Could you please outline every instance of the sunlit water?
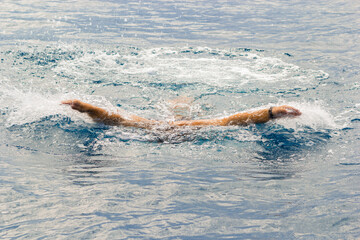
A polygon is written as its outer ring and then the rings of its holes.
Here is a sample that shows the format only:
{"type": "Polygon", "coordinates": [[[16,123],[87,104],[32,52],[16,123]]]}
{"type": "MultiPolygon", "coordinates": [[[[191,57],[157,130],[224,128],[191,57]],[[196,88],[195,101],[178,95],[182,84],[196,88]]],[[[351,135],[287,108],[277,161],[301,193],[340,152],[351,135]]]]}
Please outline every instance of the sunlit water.
{"type": "Polygon", "coordinates": [[[0,13],[0,225],[0,238],[5,239],[308,239],[356,239],[360,237],[359,156],[360,131],[359,36],[360,5],[356,2],[332,1],[244,1],[240,3],[224,1],[155,1],[151,2],[105,1],[3,1],[0,13]],[[169,100],[183,96],[194,98],[186,115],[196,119],[225,116],[237,112],[285,104],[299,108],[303,113],[301,117],[245,127],[207,127],[199,129],[151,130],[106,126],[93,123],[88,117],[60,104],[62,100],[77,98],[104,108],[161,120],[174,118],[169,100]]]}

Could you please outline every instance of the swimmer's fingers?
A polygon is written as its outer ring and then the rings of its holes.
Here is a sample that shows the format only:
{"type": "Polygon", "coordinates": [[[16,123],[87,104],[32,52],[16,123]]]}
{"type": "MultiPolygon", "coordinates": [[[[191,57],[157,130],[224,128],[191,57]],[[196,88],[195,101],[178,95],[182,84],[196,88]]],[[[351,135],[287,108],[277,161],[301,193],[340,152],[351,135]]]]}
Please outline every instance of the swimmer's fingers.
{"type": "Polygon", "coordinates": [[[274,107],[273,106],[273,110],[272,110],[274,118],[289,117],[296,117],[301,115],[301,111],[293,107],[285,105],[282,106],[274,107]]]}
{"type": "Polygon", "coordinates": [[[60,104],[64,104],[71,105],[72,104],[74,100],[65,100],[60,102],[62,103],[60,104]]]}

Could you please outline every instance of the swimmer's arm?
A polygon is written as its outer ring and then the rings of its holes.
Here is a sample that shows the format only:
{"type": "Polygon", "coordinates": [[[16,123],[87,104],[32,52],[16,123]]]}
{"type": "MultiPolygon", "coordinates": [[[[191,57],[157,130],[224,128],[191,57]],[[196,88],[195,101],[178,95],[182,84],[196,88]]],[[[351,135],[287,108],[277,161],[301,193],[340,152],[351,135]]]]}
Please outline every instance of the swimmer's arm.
{"type": "Polygon", "coordinates": [[[252,124],[265,123],[272,119],[275,119],[285,117],[295,117],[301,115],[301,112],[297,109],[286,105],[281,106],[273,107],[270,109],[263,109],[251,112],[244,112],[235,114],[227,117],[215,119],[190,120],[186,121],[176,121],[169,124],[179,126],[218,126],[241,125],[245,125],[252,124]],[[271,111],[272,117],[270,114],[271,111]]]}
{"type": "MultiPolygon", "coordinates": [[[[263,109],[251,112],[238,113],[227,117],[215,119],[211,119],[189,120],[168,122],[169,125],[174,126],[217,126],[240,125],[244,125],[261,123],[265,123],[272,119],[284,117],[293,117],[301,115],[301,112],[297,109],[286,105],[273,107],[271,111],[269,109],[263,109]],[[270,111],[273,114],[270,117],[270,111]]],[[[78,100],[66,100],[61,103],[69,105],[75,110],[86,113],[96,122],[103,123],[107,125],[126,126],[144,128],[151,128],[152,126],[166,123],[159,121],[151,120],[134,115],[130,115],[126,118],[116,113],[111,113],[106,110],[78,100]]]]}
{"type": "Polygon", "coordinates": [[[111,113],[104,109],[75,99],[76,100],[68,100],[62,101],[62,104],[66,104],[71,106],[71,108],[80,112],[85,113],[90,117],[97,123],[102,123],[107,125],[120,126],[120,125],[127,126],[144,128],[148,128],[157,123],[157,121],[150,120],[134,115],[130,115],[125,118],[119,114],[115,113],[111,113]]]}

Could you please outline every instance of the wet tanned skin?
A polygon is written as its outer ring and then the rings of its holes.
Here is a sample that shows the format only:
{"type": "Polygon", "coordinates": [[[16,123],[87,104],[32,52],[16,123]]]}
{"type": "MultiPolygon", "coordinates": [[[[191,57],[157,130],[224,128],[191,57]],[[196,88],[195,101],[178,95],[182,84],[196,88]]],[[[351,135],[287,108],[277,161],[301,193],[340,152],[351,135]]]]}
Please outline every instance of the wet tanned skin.
{"type": "Polygon", "coordinates": [[[301,115],[301,112],[297,109],[293,107],[285,105],[272,107],[271,111],[272,115],[271,117],[269,108],[250,112],[243,112],[221,118],[193,120],[171,121],[162,121],[152,120],[133,115],[128,115],[125,117],[117,113],[111,113],[104,109],[81,101],[76,99],[72,100],[66,100],[61,103],[71,106],[71,108],[80,112],[85,113],[89,116],[96,122],[108,125],[133,127],[144,128],[152,128],[152,127],[166,124],[170,126],[178,127],[187,126],[219,126],[242,125],[265,123],[271,120],[286,117],[296,117],[301,115]]]}

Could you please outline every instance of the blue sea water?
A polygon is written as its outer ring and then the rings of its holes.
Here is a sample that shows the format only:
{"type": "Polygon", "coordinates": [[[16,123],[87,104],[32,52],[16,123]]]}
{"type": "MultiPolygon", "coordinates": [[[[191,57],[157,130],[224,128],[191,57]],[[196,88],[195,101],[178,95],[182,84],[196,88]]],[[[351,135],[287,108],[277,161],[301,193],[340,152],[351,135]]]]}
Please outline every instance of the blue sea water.
{"type": "Polygon", "coordinates": [[[339,0],[321,1],[272,0],[268,1],[180,1],[109,1],[104,0],[66,1],[1,1],[0,21],[0,239],[356,239],[360,238],[360,189],[359,185],[360,155],[360,86],[359,82],[360,58],[360,2],[339,0]],[[95,124],[85,116],[59,104],[61,100],[78,98],[110,110],[118,109],[152,119],[169,119],[173,117],[170,100],[182,96],[192,97],[194,101],[186,114],[193,118],[219,117],[246,110],[286,104],[299,108],[303,113],[301,117],[242,127],[212,127],[166,131],[159,129],[153,131],[95,124]]]}

